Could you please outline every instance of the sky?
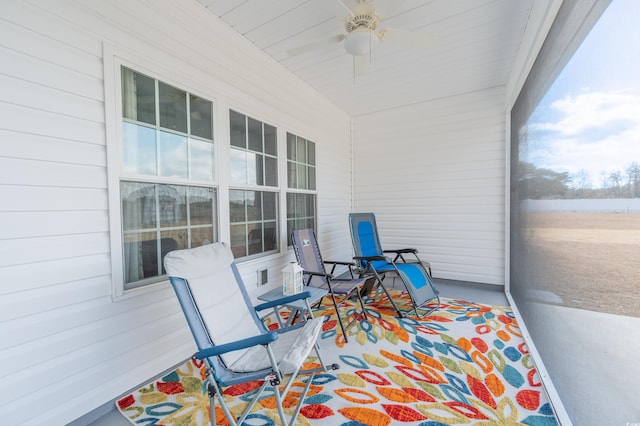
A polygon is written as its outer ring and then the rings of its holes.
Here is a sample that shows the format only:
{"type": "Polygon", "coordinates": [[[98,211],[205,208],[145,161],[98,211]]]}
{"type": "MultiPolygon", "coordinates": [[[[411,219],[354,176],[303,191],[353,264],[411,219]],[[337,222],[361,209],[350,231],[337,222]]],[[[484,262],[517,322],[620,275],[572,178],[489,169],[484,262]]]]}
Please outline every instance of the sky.
{"type": "Polygon", "coordinates": [[[574,175],[587,170],[591,188],[603,187],[603,174],[607,176],[616,171],[620,172],[624,181],[626,167],[633,162],[640,164],[640,24],[640,0],[613,0],[610,5],[566,66],[531,116],[527,124],[528,144],[525,160],[539,167],[574,175]]]}

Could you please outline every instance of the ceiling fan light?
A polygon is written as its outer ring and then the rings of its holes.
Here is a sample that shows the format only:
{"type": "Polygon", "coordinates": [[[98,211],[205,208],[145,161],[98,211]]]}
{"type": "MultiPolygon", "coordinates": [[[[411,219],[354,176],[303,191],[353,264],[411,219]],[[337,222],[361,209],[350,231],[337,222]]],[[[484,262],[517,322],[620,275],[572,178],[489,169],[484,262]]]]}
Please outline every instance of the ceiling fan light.
{"type": "Polygon", "coordinates": [[[379,44],[379,40],[374,30],[366,28],[363,28],[357,29],[348,34],[344,42],[345,51],[354,56],[360,56],[367,55],[379,44]]]}

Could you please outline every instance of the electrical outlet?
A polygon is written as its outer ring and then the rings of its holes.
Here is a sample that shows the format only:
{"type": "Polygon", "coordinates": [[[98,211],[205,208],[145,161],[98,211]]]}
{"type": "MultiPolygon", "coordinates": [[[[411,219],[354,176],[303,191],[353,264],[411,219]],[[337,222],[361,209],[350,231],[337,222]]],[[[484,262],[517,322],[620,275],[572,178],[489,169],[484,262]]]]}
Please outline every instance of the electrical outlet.
{"type": "Polygon", "coordinates": [[[268,269],[265,268],[257,271],[257,285],[260,286],[267,284],[268,280],[268,269]]]}

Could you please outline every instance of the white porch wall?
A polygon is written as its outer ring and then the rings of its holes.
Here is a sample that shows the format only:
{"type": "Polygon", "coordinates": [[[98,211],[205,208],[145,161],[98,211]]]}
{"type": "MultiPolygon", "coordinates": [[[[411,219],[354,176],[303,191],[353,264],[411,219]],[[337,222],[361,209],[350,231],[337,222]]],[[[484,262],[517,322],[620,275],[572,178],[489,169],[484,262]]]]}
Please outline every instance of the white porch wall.
{"type": "MultiPolygon", "coordinates": [[[[287,130],[316,142],[320,243],[326,258],[349,258],[351,247],[346,218],[351,208],[351,135],[350,118],[271,60],[193,1],[145,0],[26,0],[3,0],[0,5],[0,199],[0,302],[0,418],[3,424],[65,424],[110,400],[189,356],[195,349],[169,283],[158,285],[152,291],[114,301],[111,296],[111,267],[105,117],[105,91],[103,73],[103,50],[125,52],[154,67],[154,72],[194,87],[213,100],[218,116],[231,107],[277,126],[281,135],[287,130]]],[[[242,264],[240,268],[253,297],[277,284],[280,270],[293,254],[285,249],[278,255],[242,264]],[[256,288],[256,269],[269,267],[269,287],[256,288]]],[[[228,241],[228,212],[224,214],[228,179],[222,175],[228,158],[218,157],[216,165],[220,175],[221,238],[228,241]]],[[[228,122],[215,122],[217,146],[228,144],[228,122]]],[[[286,160],[286,151],[280,150],[280,161],[286,160]]]]}
{"type": "Polygon", "coordinates": [[[434,276],[441,278],[504,285],[504,219],[505,139],[504,88],[494,88],[354,118],[354,211],[375,213],[383,249],[408,247],[417,248],[422,259],[431,262],[434,276]]]}

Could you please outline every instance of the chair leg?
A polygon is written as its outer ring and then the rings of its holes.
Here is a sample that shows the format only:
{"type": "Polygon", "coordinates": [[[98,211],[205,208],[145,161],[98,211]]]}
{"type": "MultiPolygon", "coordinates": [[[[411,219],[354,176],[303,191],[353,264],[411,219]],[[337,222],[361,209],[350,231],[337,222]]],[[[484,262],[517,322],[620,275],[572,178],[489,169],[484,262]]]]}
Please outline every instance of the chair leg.
{"type": "Polygon", "coordinates": [[[399,318],[403,318],[406,316],[404,312],[400,310],[384,285],[380,276],[377,271],[374,269],[371,271],[375,274],[377,281],[377,285],[380,286],[386,295],[388,299],[397,313],[399,318]]]}
{"type": "Polygon", "coordinates": [[[362,297],[361,292],[360,290],[356,289],[357,298],[358,298],[362,311],[361,311],[363,316],[365,320],[368,320],[368,318],[362,297]]]}
{"type": "Polygon", "coordinates": [[[211,426],[215,426],[216,424],[215,403],[215,397],[216,393],[215,388],[210,382],[207,387],[208,391],[209,400],[210,422],[211,426]]]}
{"type": "Polygon", "coordinates": [[[346,343],[348,343],[348,340],[345,328],[343,324],[338,305],[335,299],[336,298],[335,294],[331,293],[330,297],[333,303],[337,318],[344,337],[346,343]]]}
{"type": "Polygon", "coordinates": [[[222,392],[220,388],[216,382],[211,369],[209,369],[207,379],[209,382],[207,386],[207,391],[209,396],[210,402],[210,417],[211,425],[216,426],[215,399],[218,398],[220,406],[224,413],[226,418],[231,425],[237,425],[236,420],[234,415],[230,411],[224,401],[222,392]]]}

